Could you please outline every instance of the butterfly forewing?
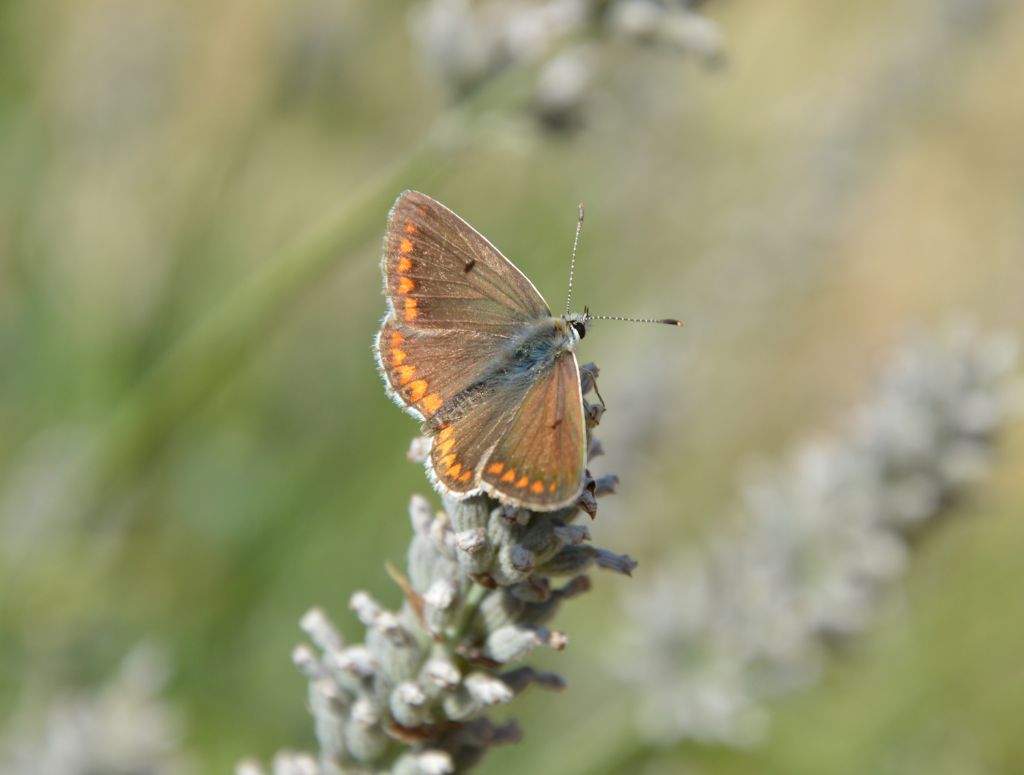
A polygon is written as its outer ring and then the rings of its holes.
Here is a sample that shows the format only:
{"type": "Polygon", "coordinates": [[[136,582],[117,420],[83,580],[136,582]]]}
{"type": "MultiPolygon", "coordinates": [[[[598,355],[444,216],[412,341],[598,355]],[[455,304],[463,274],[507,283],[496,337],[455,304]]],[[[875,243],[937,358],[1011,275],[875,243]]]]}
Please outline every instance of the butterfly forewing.
{"type": "Polygon", "coordinates": [[[477,378],[484,365],[494,360],[503,349],[505,337],[490,333],[448,330],[423,330],[403,326],[389,316],[382,325],[377,341],[377,350],[379,365],[393,396],[403,405],[421,419],[428,420],[445,407],[449,413],[453,411],[453,399],[463,393],[477,378]]]}
{"type": "Polygon", "coordinates": [[[585,429],[578,365],[574,353],[564,352],[552,367],[540,373],[521,399],[515,412],[506,426],[500,428],[501,435],[485,462],[481,476],[485,489],[515,504],[543,510],[555,509],[570,504],[580,494],[586,462],[585,429]]]}
{"type": "Polygon", "coordinates": [[[512,336],[523,322],[550,315],[550,310],[532,283],[487,240],[453,212],[431,198],[418,192],[408,191],[399,196],[389,215],[383,262],[386,292],[394,318],[404,327],[426,330],[462,330],[512,336]]]}

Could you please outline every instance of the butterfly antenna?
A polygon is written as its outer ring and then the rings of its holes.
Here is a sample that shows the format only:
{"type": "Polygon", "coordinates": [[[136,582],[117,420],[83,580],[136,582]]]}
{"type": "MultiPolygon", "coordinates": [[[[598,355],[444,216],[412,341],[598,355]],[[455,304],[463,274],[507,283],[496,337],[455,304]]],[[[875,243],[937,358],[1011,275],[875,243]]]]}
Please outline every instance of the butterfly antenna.
{"type": "Polygon", "coordinates": [[[574,273],[577,249],[580,235],[584,218],[584,207],[581,202],[578,206],[578,219],[575,234],[571,258],[569,275],[568,292],[566,307],[566,316],[570,314],[573,289],[574,273]]]}
{"type": "Polygon", "coordinates": [[[591,320],[609,320],[627,322],[660,324],[676,326],[683,326],[683,322],[676,319],[645,319],[619,316],[597,315],[589,315],[588,312],[587,317],[591,320]]]}

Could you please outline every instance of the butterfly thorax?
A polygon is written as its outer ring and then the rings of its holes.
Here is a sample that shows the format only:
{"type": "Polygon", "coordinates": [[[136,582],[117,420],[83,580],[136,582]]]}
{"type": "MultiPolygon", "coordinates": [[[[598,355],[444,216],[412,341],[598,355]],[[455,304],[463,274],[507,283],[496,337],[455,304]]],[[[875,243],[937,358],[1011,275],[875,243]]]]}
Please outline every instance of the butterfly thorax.
{"type": "Polygon", "coordinates": [[[507,363],[503,364],[513,374],[547,368],[554,361],[568,352],[573,352],[585,329],[580,327],[582,323],[566,318],[549,317],[540,320],[525,329],[523,333],[510,343],[510,351],[507,355],[507,363]]]}

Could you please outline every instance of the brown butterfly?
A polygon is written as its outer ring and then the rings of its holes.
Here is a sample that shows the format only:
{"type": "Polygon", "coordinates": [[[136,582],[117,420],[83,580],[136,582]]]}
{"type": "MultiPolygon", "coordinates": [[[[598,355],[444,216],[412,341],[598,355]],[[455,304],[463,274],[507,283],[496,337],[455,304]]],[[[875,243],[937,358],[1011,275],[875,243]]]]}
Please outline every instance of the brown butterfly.
{"type": "Polygon", "coordinates": [[[531,281],[480,234],[448,208],[425,194],[408,190],[400,195],[389,213],[382,264],[388,311],[375,342],[376,357],[390,394],[398,404],[423,421],[423,431],[432,439],[427,469],[440,492],[458,498],[485,492],[512,505],[543,511],[567,507],[579,497],[583,484],[586,460],[586,438],[580,373],[574,350],[595,318],[584,312],[555,317],[531,281]]]}

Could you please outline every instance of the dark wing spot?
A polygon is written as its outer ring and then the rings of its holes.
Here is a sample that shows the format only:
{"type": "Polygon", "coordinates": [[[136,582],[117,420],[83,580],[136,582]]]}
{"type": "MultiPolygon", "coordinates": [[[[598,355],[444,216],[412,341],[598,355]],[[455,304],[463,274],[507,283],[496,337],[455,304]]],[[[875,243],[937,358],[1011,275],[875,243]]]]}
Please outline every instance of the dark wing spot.
{"type": "Polygon", "coordinates": [[[470,258],[466,260],[464,267],[464,272],[469,273],[474,267],[476,263],[476,259],[470,258]]]}

